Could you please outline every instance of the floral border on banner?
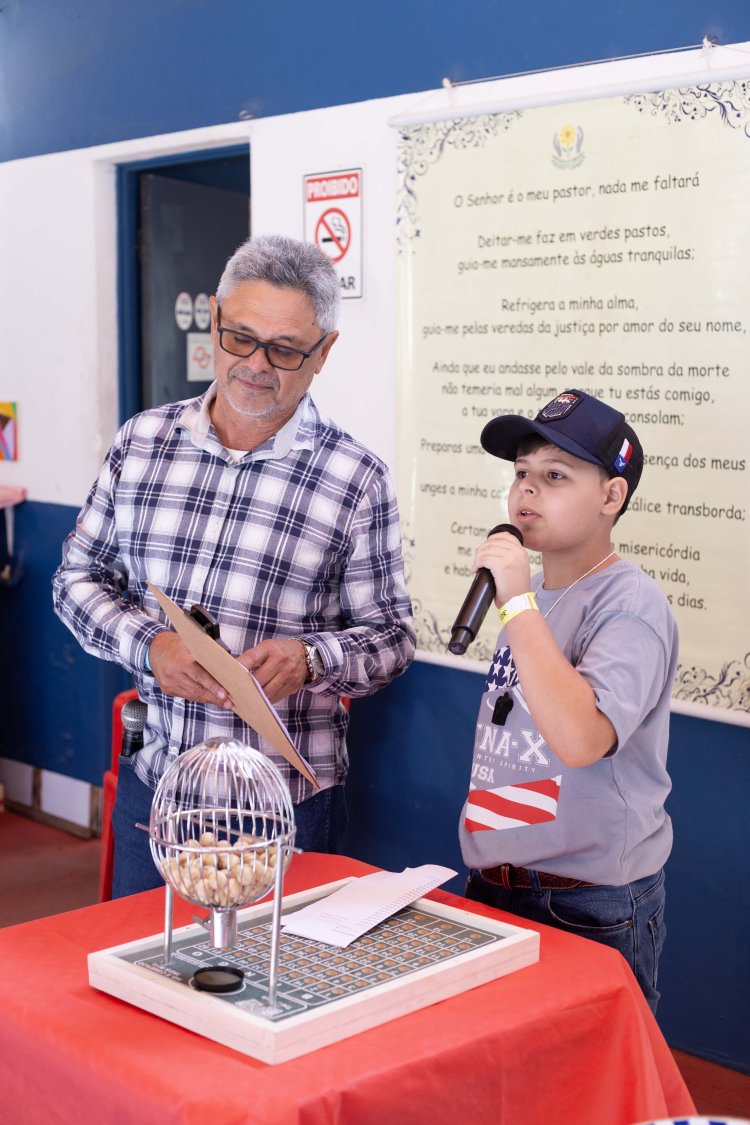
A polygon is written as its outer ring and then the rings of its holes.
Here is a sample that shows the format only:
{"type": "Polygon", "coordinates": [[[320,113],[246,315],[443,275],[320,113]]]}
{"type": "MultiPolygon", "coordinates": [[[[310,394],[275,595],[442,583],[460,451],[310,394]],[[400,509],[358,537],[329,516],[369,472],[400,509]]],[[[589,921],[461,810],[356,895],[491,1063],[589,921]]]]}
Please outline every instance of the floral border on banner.
{"type": "Polygon", "coordinates": [[[717,113],[722,124],[734,129],[741,128],[750,140],[750,83],[745,81],[720,83],[714,86],[707,85],[626,96],[624,102],[633,106],[640,112],[655,116],[660,112],[672,125],[706,118],[710,113],[717,113]]]}
{"type": "Polygon", "coordinates": [[[398,183],[396,227],[398,252],[402,253],[411,240],[420,237],[416,191],[416,181],[438,162],[447,147],[459,149],[482,147],[489,138],[509,129],[521,116],[520,110],[507,113],[466,117],[433,123],[399,131],[398,183]]]}

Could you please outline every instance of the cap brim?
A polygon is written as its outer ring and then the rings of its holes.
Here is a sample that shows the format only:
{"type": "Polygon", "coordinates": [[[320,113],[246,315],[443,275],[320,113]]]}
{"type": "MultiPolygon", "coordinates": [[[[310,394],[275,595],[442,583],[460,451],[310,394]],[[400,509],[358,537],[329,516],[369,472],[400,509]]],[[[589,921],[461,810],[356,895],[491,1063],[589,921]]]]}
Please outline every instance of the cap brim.
{"type": "Polygon", "coordinates": [[[601,465],[600,461],[576,442],[560,433],[548,423],[541,424],[521,416],[508,415],[494,418],[482,430],[480,441],[484,449],[491,454],[505,460],[516,461],[518,448],[525,438],[533,434],[537,434],[553,445],[589,463],[601,465]]]}

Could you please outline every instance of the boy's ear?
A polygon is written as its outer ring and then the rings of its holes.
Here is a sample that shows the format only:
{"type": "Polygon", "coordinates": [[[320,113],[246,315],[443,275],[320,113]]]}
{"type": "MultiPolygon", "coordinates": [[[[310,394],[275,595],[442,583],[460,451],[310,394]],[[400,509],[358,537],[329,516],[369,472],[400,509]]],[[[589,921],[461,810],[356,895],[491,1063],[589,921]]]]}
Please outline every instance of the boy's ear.
{"type": "Polygon", "coordinates": [[[607,484],[604,512],[607,514],[617,515],[625,501],[628,493],[628,486],[626,481],[621,476],[608,479],[607,484]]]}

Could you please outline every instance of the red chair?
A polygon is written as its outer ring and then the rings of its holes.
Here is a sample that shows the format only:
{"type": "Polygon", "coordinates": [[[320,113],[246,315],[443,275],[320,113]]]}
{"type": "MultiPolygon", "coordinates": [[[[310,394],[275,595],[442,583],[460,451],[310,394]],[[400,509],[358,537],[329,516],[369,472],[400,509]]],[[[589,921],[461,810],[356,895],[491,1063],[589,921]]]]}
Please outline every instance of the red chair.
{"type": "Polygon", "coordinates": [[[113,700],[112,719],[111,760],[110,767],[105,773],[103,779],[101,840],[99,886],[99,900],[103,902],[111,900],[114,846],[111,824],[112,813],[116,795],[117,779],[123,732],[121,716],[122,709],[126,702],[138,698],[137,690],[130,689],[117,694],[113,700]]]}

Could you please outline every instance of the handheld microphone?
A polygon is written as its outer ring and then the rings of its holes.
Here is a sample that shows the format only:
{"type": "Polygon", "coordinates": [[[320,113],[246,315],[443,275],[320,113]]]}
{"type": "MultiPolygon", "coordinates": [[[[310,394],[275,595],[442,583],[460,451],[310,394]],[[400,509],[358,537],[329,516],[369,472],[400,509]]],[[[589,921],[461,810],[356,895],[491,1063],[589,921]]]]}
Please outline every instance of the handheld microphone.
{"type": "Polygon", "coordinates": [[[121,713],[122,733],[121,752],[122,756],[129,757],[141,750],[144,744],[143,732],[148,710],[147,705],[139,699],[128,700],[123,706],[121,713]]]}
{"type": "MultiPolygon", "coordinates": [[[[451,637],[448,648],[452,654],[463,655],[470,643],[474,641],[489,608],[495,597],[495,582],[489,569],[482,567],[477,571],[467,596],[459,612],[452,628],[451,637]]],[[[513,525],[504,523],[495,527],[488,533],[488,537],[500,532],[507,532],[513,534],[523,546],[523,537],[521,531],[513,525]]]]}

